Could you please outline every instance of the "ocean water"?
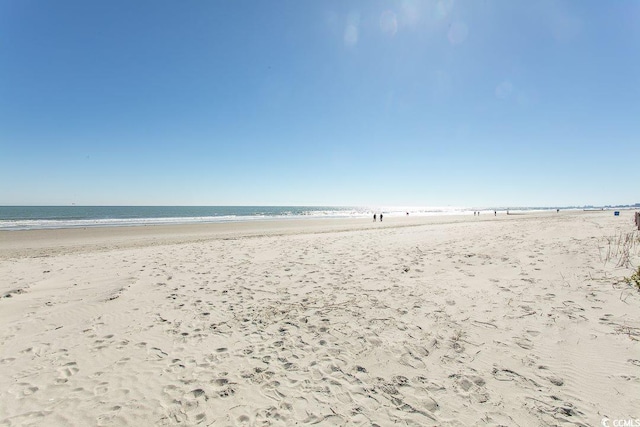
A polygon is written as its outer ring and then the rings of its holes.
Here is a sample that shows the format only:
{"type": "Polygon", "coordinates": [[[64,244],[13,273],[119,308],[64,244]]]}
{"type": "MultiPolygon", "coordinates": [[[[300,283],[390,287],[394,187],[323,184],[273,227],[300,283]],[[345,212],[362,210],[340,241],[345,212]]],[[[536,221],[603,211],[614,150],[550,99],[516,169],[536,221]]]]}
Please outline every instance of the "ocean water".
{"type": "MultiPolygon", "coordinates": [[[[376,213],[382,213],[386,216],[402,216],[408,214],[416,216],[451,215],[471,214],[475,210],[482,210],[475,208],[447,207],[342,207],[320,206],[315,207],[299,206],[0,206],[0,230],[17,230],[122,226],[163,225],[173,224],[206,223],[284,219],[319,218],[360,218],[369,217],[376,213]]],[[[519,208],[526,210],[543,210],[549,208],[519,208]]],[[[486,214],[494,212],[488,209],[486,214]]]]}

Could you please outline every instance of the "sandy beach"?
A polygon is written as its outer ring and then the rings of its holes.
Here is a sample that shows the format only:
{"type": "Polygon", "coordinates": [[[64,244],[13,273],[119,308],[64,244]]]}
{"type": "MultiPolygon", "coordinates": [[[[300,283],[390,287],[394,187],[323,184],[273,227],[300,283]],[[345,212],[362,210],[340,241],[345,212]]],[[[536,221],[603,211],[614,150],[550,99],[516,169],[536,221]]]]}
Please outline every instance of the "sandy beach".
{"type": "Polygon", "coordinates": [[[640,292],[620,280],[640,264],[640,244],[631,247],[629,265],[621,265],[616,237],[634,232],[633,212],[572,212],[470,217],[393,217],[374,224],[370,219],[247,222],[243,223],[0,232],[0,426],[180,425],[233,426],[343,425],[482,426],[601,425],[602,420],[640,420],[640,292]]]}

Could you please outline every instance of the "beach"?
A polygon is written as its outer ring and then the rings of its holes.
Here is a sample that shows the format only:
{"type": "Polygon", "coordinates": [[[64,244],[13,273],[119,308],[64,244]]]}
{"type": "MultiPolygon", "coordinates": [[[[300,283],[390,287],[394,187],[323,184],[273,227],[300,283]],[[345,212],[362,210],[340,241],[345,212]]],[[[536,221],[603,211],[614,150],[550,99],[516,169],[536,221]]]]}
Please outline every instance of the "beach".
{"type": "Polygon", "coordinates": [[[621,281],[640,265],[640,245],[631,246],[627,265],[621,265],[619,237],[634,233],[633,213],[562,211],[493,216],[386,217],[382,223],[366,219],[324,219],[0,232],[0,425],[191,425],[238,426],[359,425],[468,426],[601,425],[602,420],[640,420],[640,291],[621,281]]]}

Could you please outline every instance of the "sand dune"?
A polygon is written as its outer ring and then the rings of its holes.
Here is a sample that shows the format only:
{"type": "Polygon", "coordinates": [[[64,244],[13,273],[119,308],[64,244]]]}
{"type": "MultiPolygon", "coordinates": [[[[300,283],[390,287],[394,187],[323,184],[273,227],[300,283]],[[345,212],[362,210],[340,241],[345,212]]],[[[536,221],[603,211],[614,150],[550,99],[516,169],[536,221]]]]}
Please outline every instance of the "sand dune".
{"type": "MultiPolygon", "coordinates": [[[[602,419],[640,419],[640,293],[619,280],[632,269],[615,265],[607,238],[633,231],[631,212],[615,217],[608,211],[474,218],[386,218],[383,224],[360,220],[335,220],[189,226],[0,233],[0,425],[212,425],[219,426],[358,425],[466,426],[599,425],[602,419]]],[[[630,260],[638,266],[640,257],[637,245],[630,260]]]]}

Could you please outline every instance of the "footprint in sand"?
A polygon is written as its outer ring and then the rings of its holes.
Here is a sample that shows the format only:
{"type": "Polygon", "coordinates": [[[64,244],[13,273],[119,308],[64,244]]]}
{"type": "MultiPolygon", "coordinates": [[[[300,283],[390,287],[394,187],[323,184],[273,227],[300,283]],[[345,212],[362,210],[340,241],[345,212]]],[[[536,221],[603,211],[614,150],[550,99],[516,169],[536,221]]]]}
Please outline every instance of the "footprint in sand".
{"type": "Polygon", "coordinates": [[[76,362],[69,362],[62,367],[58,369],[59,373],[59,377],[56,381],[56,383],[61,384],[66,383],[70,377],[76,374],[80,370],[77,366],[76,362]]]}
{"type": "Polygon", "coordinates": [[[183,423],[190,425],[202,424],[206,419],[205,413],[200,412],[209,398],[206,391],[202,388],[196,388],[186,392],[182,389],[174,385],[167,385],[162,389],[165,395],[163,399],[170,408],[167,408],[168,416],[164,418],[170,419],[174,422],[183,423]]]}
{"type": "Polygon", "coordinates": [[[169,355],[163,351],[159,348],[155,347],[153,347],[147,352],[151,355],[158,359],[163,359],[167,357],[169,355]]]}
{"type": "Polygon", "coordinates": [[[108,408],[108,412],[101,414],[96,418],[98,426],[107,425],[111,425],[116,424],[114,419],[120,412],[122,408],[120,405],[116,405],[108,408]]]}
{"type": "Polygon", "coordinates": [[[109,391],[108,382],[100,382],[95,388],[94,386],[93,392],[95,396],[100,396],[105,394],[109,391]]]}
{"type": "Polygon", "coordinates": [[[37,392],[39,389],[38,387],[29,383],[21,382],[11,386],[8,390],[8,392],[14,395],[19,399],[29,396],[37,392]]]}
{"type": "Polygon", "coordinates": [[[533,348],[533,345],[532,341],[525,337],[515,337],[514,340],[516,344],[520,347],[524,349],[529,350],[533,348]]]}
{"type": "Polygon", "coordinates": [[[486,382],[482,377],[474,375],[466,376],[460,378],[457,383],[460,388],[469,394],[470,397],[479,403],[486,403],[489,399],[489,395],[486,390],[485,386],[486,382]]]}

